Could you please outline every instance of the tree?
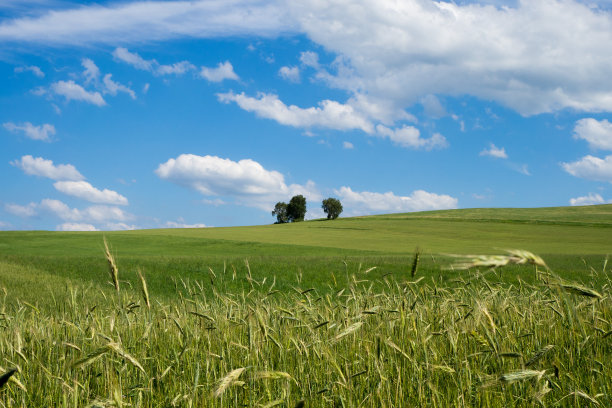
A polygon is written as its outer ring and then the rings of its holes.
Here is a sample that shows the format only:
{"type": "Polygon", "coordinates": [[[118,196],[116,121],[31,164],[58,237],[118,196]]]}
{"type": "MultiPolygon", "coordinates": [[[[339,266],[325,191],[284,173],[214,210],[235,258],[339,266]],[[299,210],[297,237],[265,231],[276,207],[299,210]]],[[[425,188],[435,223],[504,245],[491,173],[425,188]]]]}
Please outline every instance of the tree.
{"type": "Polygon", "coordinates": [[[275,216],[277,219],[276,223],[278,224],[285,223],[289,222],[288,214],[287,210],[288,206],[286,203],[282,202],[277,202],[273,211],[272,212],[272,216],[275,216]]]}
{"type": "Polygon", "coordinates": [[[297,195],[292,197],[287,207],[287,215],[290,222],[296,222],[303,221],[306,213],[306,198],[301,195],[297,195]]]}
{"type": "Polygon", "coordinates": [[[343,209],[341,202],[337,199],[330,197],[322,201],[322,207],[323,211],[327,214],[327,219],[336,219],[342,213],[343,209]]]}

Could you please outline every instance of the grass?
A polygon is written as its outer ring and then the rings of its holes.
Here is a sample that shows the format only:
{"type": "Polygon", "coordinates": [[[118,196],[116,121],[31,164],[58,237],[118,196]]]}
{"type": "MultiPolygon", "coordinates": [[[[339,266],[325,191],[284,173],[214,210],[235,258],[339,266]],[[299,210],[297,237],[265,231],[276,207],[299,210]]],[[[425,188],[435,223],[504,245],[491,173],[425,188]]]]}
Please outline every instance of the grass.
{"type": "Polygon", "coordinates": [[[231,270],[212,272],[204,281],[181,279],[174,285],[172,298],[150,298],[137,286],[122,285],[118,293],[111,283],[104,289],[71,284],[57,294],[50,305],[41,306],[21,301],[1,303],[3,333],[0,339],[3,358],[0,374],[10,367],[17,370],[0,392],[2,406],[111,407],[129,406],[138,407],[178,406],[203,407],[245,406],[372,407],[435,406],[610,406],[612,382],[610,343],[612,328],[612,309],[609,270],[594,271],[587,284],[563,281],[542,266],[516,266],[537,277],[534,284],[509,285],[496,273],[472,269],[454,272],[459,285],[449,286],[442,281],[421,277],[417,266],[413,281],[409,268],[403,276],[371,277],[372,268],[348,272],[345,280],[329,279],[330,292],[311,287],[297,276],[282,278],[290,281],[291,291],[277,290],[280,277],[270,276],[258,281],[252,273],[236,274],[231,270]],[[605,281],[599,293],[586,285],[605,281]]]}
{"type": "Polygon", "coordinates": [[[579,208],[468,210],[427,212],[252,227],[181,230],[153,230],[104,233],[0,232],[0,384],[0,406],[113,407],[207,407],[238,406],[266,407],[541,406],[611,406],[612,362],[612,291],[607,257],[612,241],[612,205],[579,208]],[[525,248],[542,256],[543,262],[522,252],[506,253],[507,248],[525,248]],[[106,257],[103,234],[110,246],[106,257]]]}

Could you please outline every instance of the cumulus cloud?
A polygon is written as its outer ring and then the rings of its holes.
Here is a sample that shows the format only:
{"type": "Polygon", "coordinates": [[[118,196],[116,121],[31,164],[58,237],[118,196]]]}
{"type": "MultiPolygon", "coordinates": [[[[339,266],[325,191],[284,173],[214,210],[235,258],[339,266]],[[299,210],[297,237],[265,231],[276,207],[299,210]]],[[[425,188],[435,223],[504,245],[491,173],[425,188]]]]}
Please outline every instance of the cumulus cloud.
{"type": "Polygon", "coordinates": [[[314,127],[322,127],[339,130],[345,130],[360,129],[367,133],[373,133],[374,127],[370,121],[351,106],[330,100],[324,100],[320,102],[318,107],[301,108],[295,105],[288,106],[279,99],[277,95],[262,93],[258,94],[257,98],[249,97],[243,93],[237,94],[230,92],[217,94],[218,100],[225,103],[234,102],[242,109],[250,112],[254,112],[257,116],[274,120],[281,124],[290,126],[307,128],[314,127]]]}
{"type": "Polygon", "coordinates": [[[322,1],[311,0],[292,3],[294,14],[301,24],[301,29],[315,42],[342,57],[345,61],[337,71],[324,77],[330,85],[351,91],[362,88],[373,98],[387,98],[404,107],[417,103],[425,95],[473,96],[498,102],[524,115],[530,115],[570,108],[583,111],[612,111],[612,84],[607,80],[612,52],[612,14],[608,11],[570,0],[519,1],[515,7],[499,7],[474,3],[460,3],[441,1],[389,1],[365,0],[347,7],[344,1],[322,1]]]}
{"type": "Polygon", "coordinates": [[[89,183],[85,181],[58,181],[54,183],[54,187],[59,191],[65,194],[86,200],[93,203],[117,205],[128,205],[128,201],[127,198],[114,191],[106,189],[100,190],[94,187],[89,183]]]}
{"type": "Polygon", "coordinates": [[[344,186],[339,189],[335,190],[335,194],[339,197],[345,209],[346,207],[351,215],[362,215],[378,213],[397,212],[408,212],[457,208],[458,203],[457,199],[448,195],[441,195],[424,191],[425,190],[417,190],[408,196],[399,196],[391,192],[381,193],[364,191],[360,192],[354,191],[349,187],[344,186]]]}
{"type": "Polygon", "coordinates": [[[280,77],[291,82],[298,83],[300,82],[300,72],[299,67],[295,66],[291,67],[287,66],[284,66],[280,68],[278,73],[280,77]]]}
{"type": "Polygon", "coordinates": [[[612,150],[612,124],[607,120],[598,121],[592,118],[586,118],[577,121],[574,128],[574,138],[586,140],[591,148],[605,150],[612,150]]]}
{"type": "Polygon", "coordinates": [[[429,138],[421,138],[419,130],[412,126],[405,125],[398,129],[391,129],[382,125],[376,125],[377,136],[389,139],[397,145],[408,148],[421,148],[428,150],[447,147],[448,143],[445,137],[439,133],[435,133],[429,138]]]}
{"type": "Polygon", "coordinates": [[[108,5],[97,4],[47,12],[41,15],[32,17],[28,16],[9,19],[4,19],[0,25],[0,42],[34,42],[52,44],[70,44],[74,45],[132,43],[141,43],[147,41],[159,41],[180,38],[212,38],[224,36],[246,36],[251,35],[270,36],[289,31],[294,24],[294,20],[289,18],[285,9],[278,7],[278,3],[259,0],[212,0],[208,1],[147,1],[121,2],[108,5]]]}
{"type": "Polygon", "coordinates": [[[130,220],[132,216],[128,214],[118,207],[98,205],[88,207],[84,209],[71,208],[61,201],[53,199],[43,199],[40,204],[36,204],[36,208],[51,213],[64,221],[77,222],[83,222],[104,223],[116,221],[117,222],[122,222],[130,220]]]}
{"type": "Polygon", "coordinates": [[[139,228],[137,225],[124,223],[114,223],[110,222],[112,223],[107,223],[104,225],[104,229],[109,230],[135,230],[139,228]]]}
{"type": "Polygon", "coordinates": [[[153,60],[146,60],[136,53],[131,53],[127,48],[119,47],[114,50],[112,54],[114,58],[118,60],[128,64],[137,69],[148,71],[153,71],[154,66],[158,65],[157,61],[153,60]]]}
{"type": "Polygon", "coordinates": [[[569,163],[563,163],[561,164],[565,171],[576,177],[598,181],[612,182],[612,155],[609,155],[602,159],[591,155],[588,155],[577,161],[569,163]]]}
{"type": "Polygon", "coordinates": [[[27,137],[34,140],[50,141],[50,137],[56,134],[56,131],[54,125],[48,124],[44,124],[36,126],[29,122],[26,122],[22,124],[15,124],[11,122],[3,123],[3,127],[8,130],[15,133],[20,132],[24,134],[27,137]]]}
{"type": "Polygon", "coordinates": [[[112,79],[112,74],[106,74],[100,82],[101,73],[95,62],[88,58],[84,58],[82,61],[82,65],[85,69],[83,73],[86,84],[93,84],[105,94],[109,94],[116,96],[118,92],[122,92],[128,94],[132,99],[136,99],[136,95],[134,91],[127,86],[113,80],[112,79]]]}
{"type": "Polygon", "coordinates": [[[424,109],[424,113],[428,116],[435,118],[440,118],[447,115],[447,111],[438,98],[434,95],[429,94],[423,97],[420,102],[424,109]]]}
{"type": "Polygon", "coordinates": [[[44,177],[56,180],[60,180],[77,181],[85,179],[72,164],[62,164],[54,165],[52,160],[47,160],[40,157],[36,158],[30,155],[25,155],[19,160],[11,161],[10,164],[23,170],[25,174],[44,177]]]}
{"type": "Polygon", "coordinates": [[[74,100],[86,102],[98,106],[105,106],[106,104],[105,100],[99,92],[91,92],[86,90],[80,85],[71,80],[67,81],[58,81],[51,84],[50,89],[53,93],[64,97],[68,101],[74,100]]]}
{"type": "MultiPolygon", "coordinates": [[[[295,105],[288,106],[274,94],[259,93],[256,98],[248,96],[244,93],[236,94],[232,92],[217,94],[218,100],[225,103],[235,102],[242,109],[249,112],[253,112],[260,117],[274,120],[284,125],[308,129],[314,127],[326,128],[344,131],[358,129],[370,135],[390,140],[401,147],[428,150],[444,148],[448,146],[446,138],[439,133],[434,133],[430,138],[422,138],[419,130],[413,126],[404,125],[398,128],[391,128],[381,124],[375,125],[369,118],[391,121],[388,109],[385,114],[379,109],[383,106],[374,104],[364,96],[357,96],[351,99],[345,104],[330,100],[322,100],[317,107],[302,108],[295,105]]],[[[414,120],[412,116],[403,112],[393,116],[409,120],[414,120]]]]}
{"type": "Polygon", "coordinates": [[[512,170],[517,172],[526,176],[530,176],[531,174],[528,168],[528,164],[508,163],[508,165],[512,170]]]}
{"type": "Polygon", "coordinates": [[[99,81],[100,74],[100,70],[94,62],[94,61],[88,58],[84,58],[81,63],[84,68],[83,74],[85,77],[85,83],[95,83],[99,81]]]}
{"type": "Polygon", "coordinates": [[[181,75],[191,70],[197,69],[194,65],[187,61],[183,61],[168,65],[161,65],[155,59],[147,60],[140,56],[139,54],[131,52],[126,48],[122,47],[118,47],[112,52],[113,57],[117,60],[128,64],[137,69],[150,72],[156,75],[181,75]]]}
{"type": "Polygon", "coordinates": [[[164,227],[169,228],[207,228],[207,226],[206,225],[202,223],[198,223],[192,224],[185,223],[185,221],[182,217],[175,221],[167,221],[164,226],[164,227]]]}
{"type": "Polygon", "coordinates": [[[20,73],[28,71],[33,73],[33,74],[39,78],[44,78],[45,76],[44,72],[37,66],[23,66],[21,67],[16,67],[14,70],[15,73],[20,73]]]}
{"type": "Polygon", "coordinates": [[[319,69],[320,65],[319,64],[318,58],[318,54],[312,51],[305,51],[300,54],[300,62],[304,65],[315,69],[319,69]]]}
{"type": "Polygon", "coordinates": [[[505,159],[509,158],[503,147],[499,148],[492,143],[491,143],[489,148],[484,150],[480,152],[480,156],[487,156],[495,158],[505,159]]]}
{"type": "Polygon", "coordinates": [[[224,63],[219,63],[217,67],[213,68],[205,67],[201,67],[200,76],[212,82],[220,82],[226,79],[233,80],[237,80],[239,79],[238,75],[234,72],[232,64],[228,61],[222,62],[224,63]]]}
{"type": "Polygon", "coordinates": [[[122,92],[128,94],[132,99],[136,99],[136,95],[134,91],[128,87],[112,80],[112,74],[109,73],[105,75],[103,79],[103,83],[105,87],[105,92],[115,96],[118,92],[122,92]]]}
{"type": "Polygon", "coordinates": [[[156,72],[160,75],[168,75],[172,74],[177,75],[181,75],[189,71],[197,69],[194,65],[187,61],[180,61],[182,62],[175,63],[171,65],[161,65],[157,68],[156,72]]]}
{"type": "MultiPolygon", "coordinates": [[[[608,80],[612,51],[612,13],[606,8],[593,7],[590,2],[569,0],[519,0],[514,7],[478,2],[365,0],[347,5],[345,0],[287,2],[254,0],[208,1],[142,1],[84,6],[3,20],[0,26],[0,40],[4,43],[31,42],[86,45],[94,43],[137,43],[182,38],[232,37],[237,35],[274,36],[289,32],[302,34],[340,58],[327,74],[321,67],[320,77],[331,85],[354,93],[361,92],[376,100],[389,100],[401,108],[410,107],[429,95],[473,96],[505,105],[526,116],[569,108],[584,111],[612,111],[612,84],[608,80]]],[[[308,66],[318,66],[314,55],[303,53],[302,63],[308,66]]]]}
{"type": "Polygon", "coordinates": [[[351,142],[345,141],[343,143],[343,148],[348,150],[353,149],[354,149],[354,145],[351,142]]]}
{"type": "MultiPolygon", "coordinates": [[[[24,218],[37,216],[46,213],[48,213],[68,223],[77,223],[82,225],[84,223],[94,223],[110,225],[109,223],[115,223],[128,221],[133,217],[117,207],[109,206],[91,206],[84,209],[71,208],[61,201],[53,199],[44,199],[39,203],[29,203],[28,205],[8,204],[5,205],[5,210],[10,213],[24,218]]],[[[122,228],[107,228],[104,229],[124,229],[122,228]]]]}
{"type": "Polygon", "coordinates": [[[20,217],[30,217],[35,216],[37,213],[36,207],[37,209],[36,203],[31,203],[24,206],[12,203],[9,203],[4,206],[6,212],[7,212],[20,217]]]}
{"type": "Polygon", "coordinates": [[[301,194],[312,200],[317,201],[320,197],[313,182],[309,181],[304,186],[296,184],[287,185],[282,174],[273,170],[267,170],[259,163],[250,159],[244,159],[237,162],[215,156],[201,156],[190,154],[183,154],[174,159],[170,159],[166,162],[159,165],[155,172],[160,178],[195,190],[206,196],[233,197],[238,204],[256,207],[268,210],[277,200],[286,200],[295,194],[301,194]]]}
{"type": "Polygon", "coordinates": [[[64,223],[59,225],[56,228],[57,231],[98,231],[100,230],[93,225],[85,223],[64,223]]]}
{"type": "Polygon", "coordinates": [[[575,198],[571,198],[569,201],[571,206],[579,206],[592,205],[603,204],[606,202],[600,194],[590,193],[586,196],[583,196],[575,198]]]}

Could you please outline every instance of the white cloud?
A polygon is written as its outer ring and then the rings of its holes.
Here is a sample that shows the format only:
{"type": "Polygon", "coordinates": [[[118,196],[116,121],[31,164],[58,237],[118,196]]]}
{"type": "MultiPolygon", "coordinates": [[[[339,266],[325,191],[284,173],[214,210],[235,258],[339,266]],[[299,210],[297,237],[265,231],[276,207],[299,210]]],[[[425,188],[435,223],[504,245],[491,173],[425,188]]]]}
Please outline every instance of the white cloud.
{"type": "Polygon", "coordinates": [[[606,202],[600,194],[589,193],[587,196],[583,196],[575,198],[571,198],[569,201],[571,206],[577,206],[592,205],[603,204],[606,202]]]}
{"type": "Polygon", "coordinates": [[[11,228],[11,224],[6,222],[0,221],[0,229],[9,229],[11,228]]]}
{"type": "Polygon", "coordinates": [[[424,113],[428,116],[435,118],[439,118],[443,117],[447,115],[447,111],[446,110],[438,98],[434,95],[429,94],[423,97],[420,102],[424,109],[424,113]]]}
{"type": "MultiPolygon", "coordinates": [[[[418,129],[412,126],[404,125],[400,128],[392,129],[381,124],[374,126],[369,117],[390,121],[389,110],[384,113],[379,110],[380,106],[360,95],[350,99],[346,105],[335,101],[326,100],[320,101],[318,107],[301,108],[294,105],[288,106],[274,94],[259,93],[256,98],[247,96],[243,93],[237,94],[230,92],[217,94],[218,100],[225,103],[234,102],[241,108],[249,112],[254,112],[257,116],[274,120],[281,124],[296,127],[306,128],[319,127],[340,130],[349,130],[358,129],[370,135],[390,140],[401,147],[429,150],[448,147],[448,143],[445,137],[439,133],[435,133],[429,138],[422,138],[418,129]]],[[[411,115],[398,111],[394,116],[409,120],[414,119],[411,115]]]]}
{"type": "Polygon", "coordinates": [[[444,148],[449,145],[444,136],[438,133],[434,133],[430,138],[426,139],[420,137],[420,131],[414,127],[405,125],[398,129],[391,129],[382,125],[376,125],[377,136],[384,138],[388,138],[397,145],[408,148],[421,148],[428,150],[439,148],[444,148]]]}
{"type": "Polygon", "coordinates": [[[420,190],[416,190],[409,196],[397,196],[392,192],[380,193],[364,191],[360,192],[353,191],[350,187],[343,186],[339,190],[335,190],[335,194],[339,197],[345,209],[352,215],[363,215],[376,213],[399,212],[408,212],[457,208],[458,203],[457,199],[448,195],[440,195],[420,190]]]}
{"type": "Polygon", "coordinates": [[[230,92],[217,94],[219,101],[226,103],[235,102],[241,109],[251,112],[255,112],[257,116],[274,120],[281,124],[296,127],[322,127],[339,130],[360,129],[367,133],[372,133],[374,128],[371,122],[351,106],[328,100],[321,101],[318,107],[301,108],[294,105],[287,106],[279,99],[277,95],[261,93],[255,98],[247,96],[243,93],[237,94],[230,92]]]}
{"type": "Polygon", "coordinates": [[[576,177],[599,181],[603,181],[612,182],[612,155],[608,155],[603,159],[589,155],[588,155],[575,162],[561,164],[564,169],[570,174],[576,177]]]}
{"type": "Polygon", "coordinates": [[[153,71],[154,66],[158,65],[157,61],[153,60],[146,60],[136,53],[132,53],[127,49],[123,47],[119,47],[114,50],[112,54],[114,58],[130,65],[137,69],[148,71],[153,71]]]}
{"type": "Polygon", "coordinates": [[[305,51],[300,54],[300,62],[304,65],[315,69],[319,69],[320,65],[319,64],[318,58],[318,54],[312,51],[305,51]]]}
{"type": "Polygon", "coordinates": [[[45,124],[36,126],[29,122],[26,122],[22,124],[15,124],[11,122],[3,123],[4,128],[12,132],[21,132],[27,137],[34,140],[50,141],[50,136],[56,135],[56,131],[54,126],[50,124],[45,124]]]}
{"type": "Polygon", "coordinates": [[[496,147],[493,143],[491,143],[489,148],[484,150],[480,152],[479,156],[489,156],[495,158],[506,159],[509,157],[508,156],[503,147],[501,148],[496,147]]]}
{"type": "Polygon", "coordinates": [[[529,176],[532,174],[529,172],[528,165],[526,164],[509,163],[509,167],[513,170],[518,172],[519,173],[524,175],[529,176]]]}
{"type": "Polygon", "coordinates": [[[292,67],[284,66],[280,68],[278,73],[280,77],[291,82],[298,83],[300,82],[300,71],[299,67],[295,66],[292,67]]]}
{"type": "Polygon", "coordinates": [[[126,213],[120,208],[112,206],[102,206],[104,205],[91,206],[81,210],[76,208],[71,208],[61,201],[52,199],[44,199],[35,207],[43,211],[49,212],[61,219],[65,221],[76,222],[81,222],[106,223],[115,221],[122,222],[130,220],[132,216],[126,213]]]}
{"type": "Polygon", "coordinates": [[[32,72],[34,75],[40,78],[44,78],[45,76],[44,72],[37,66],[23,66],[21,67],[16,67],[14,70],[15,73],[20,73],[28,71],[32,72]]]}
{"type": "Polygon", "coordinates": [[[427,94],[462,96],[469,95],[507,105],[525,116],[568,108],[586,111],[612,110],[612,85],[606,79],[612,53],[612,20],[610,12],[567,0],[519,1],[516,7],[499,7],[477,4],[461,4],[439,1],[405,1],[401,2],[366,0],[351,4],[350,10],[340,1],[311,1],[293,3],[295,14],[302,24],[302,28],[313,41],[346,58],[351,70],[329,76],[330,83],[345,89],[364,88],[372,97],[389,98],[402,106],[410,106],[427,94]]]}
{"type": "Polygon", "coordinates": [[[104,229],[109,230],[135,230],[140,228],[137,225],[124,223],[107,223],[104,225],[104,229]]]}
{"type": "Polygon", "coordinates": [[[84,89],[81,85],[77,84],[72,80],[67,81],[59,81],[51,84],[50,89],[55,94],[65,97],[67,101],[75,100],[78,101],[83,101],[98,106],[104,106],[107,104],[99,92],[90,92],[84,89]]]}
{"type": "Polygon", "coordinates": [[[267,170],[259,163],[250,159],[241,160],[237,162],[213,156],[199,156],[191,154],[183,154],[174,159],[170,159],[166,162],[159,165],[155,172],[160,178],[195,190],[206,196],[233,197],[238,204],[269,210],[275,201],[288,199],[297,194],[302,194],[308,199],[317,201],[320,197],[313,182],[309,181],[304,186],[296,184],[287,185],[282,174],[276,171],[267,170]]]}
{"type": "Polygon", "coordinates": [[[577,121],[574,130],[574,137],[577,139],[582,139],[586,140],[591,148],[595,149],[612,150],[612,124],[607,120],[598,121],[592,118],[586,118],[577,121]]]}
{"type": "Polygon", "coordinates": [[[177,222],[173,221],[167,221],[164,226],[167,228],[204,228],[208,227],[205,224],[201,223],[189,224],[185,223],[185,221],[182,217],[177,220],[177,222]]]}
{"type": "Polygon", "coordinates": [[[182,62],[175,63],[171,65],[160,65],[157,70],[157,74],[162,75],[167,75],[172,74],[177,75],[181,75],[189,71],[197,69],[194,65],[187,61],[180,61],[182,62]]]}
{"type": "Polygon", "coordinates": [[[112,74],[106,74],[103,79],[103,83],[105,87],[105,92],[109,93],[114,96],[119,92],[127,93],[132,99],[136,99],[136,95],[134,91],[128,87],[112,80],[112,74]]]}
{"type": "Polygon", "coordinates": [[[250,35],[271,36],[288,31],[293,25],[294,20],[288,17],[286,11],[276,3],[259,0],[211,0],[207,1],[146,1],[120,2],[109,5],[94,4],[89,6],[78,6],[68,9],[50,11],[38,16],[4,19],[0,25],[0,42],[30,42],[83,45],[94,44],[141,43],[147,41],[159,41],[180,38],[211,38],[225,36],[246,36],[250,35]]]}
{"type": "Polygon", "coordinates": [[[129,225],[125,223],[134,217],[117,207],[100,205],[88,207],[84,209],[71,208],[61,201],[53,199],[44,199],[39,203],[30,203],[24,206],[13,204],[6,204],[4,209],[8,212],[21,217],[32,217],[48,213],[66,222],[57,227],[58,230],[68,231],[69,230],[98,230],[93,224],[103,225],[102,229],[120,230],[127,229],[133,229],[138,228],[134,225],[129,225]]]}
{"type": "Polygon", "coordinates": [[[147,71],[157,75],[181,75],[191,70],[196,70],[196,67],[188,61],[183,61],[175,63],[171,65],[160,65],[157,60],[153,59],[149,60],[142,58],[139,54],[131,52],[127,49],[123,47],[119,47],[114,50],[112,54],[115,59],[128,64],[137,69],[147,71]]]}
{"type": "Polygon", "coordinates": [[[237,80],[239,79],[238,75],[234,72],[232,64],[228,61],[224,61],[226,62],[221,63],[220,62],[216,68],[201,67],[200,76],[212,82],[220,82],[226,79],[233,80],[237,80]]]}
{"type": "MultiPolygon", "coordinates": [[[[514,7],[485,4],[480,2],[364,0],[347,5],[345,0],[287,2],[255,0],[211,0],[207,1],[150,1],[120,2],[104,6],[99,4],[45,12],[39,16],[4,19],[0,25],[0,41],[4,44],[24,42],[88,45],[93,43],[132,44],[180,38],[202,38],[248,36],[268,37],[288,33],[301,33],[329,52],[340,56],[333,72],[321,75],[330,85],[355,93],[364,93],[374,100],[389,100],[398,108],[411,107],[427,95],[471,96],[500,103],[526,116],[569,108],[581,111],[612,111],[612,83],[608,80],[612,51],[612,14],[609,9],[571,0],[519,0],[514,7]]],[[[316,66],[316,60],[305,58],[301,62],[316,66]]]]}
{"type": "Polygon", "coordinates": [[[202,203],[209,205],[218,206],[228,204],[228,203],[220,199],[202,199],[202,203]]]}
{"type": "Polygon", "coordinates": [[[6,211],[14,215],[21,217],[31,217],[37,215],[36,207],[36,203],[31,203],[25,206],[20,205],[11,203],[4,205],[5,211],[6,211]]]}
{"type": "Polygon", "coordinates": [[[346,149],[351,150],[349,149],[354,149],[354,145],[351,142],[345,141],[343,143],[343,148],[346,149]]]}
{"type": "Polygon", "coordinates": [[[10,164],[23,170],[26,174],[45,177],[55,180],[67,180],[74,181],[83,180],[84,178],[72,164],[64,164],[54,165],[53,161],[44,159],[40,157],[35,158],[30,155],[25,155],[19,160],[11,161],[10,164]]]}
{"type": "Polygon", "coordinates": [[[291,3],[294,13],[308,37],[328,50],[342,56],[345,68],[326,77],[330,84],[350,91],[365,90],[374,100],[387,98],[404,107],[411,106],[426,95],[473,96],[505,105],[524,115],[530,115],[570,108],[583,111],[612,111],[612,84],[608,80],[612,51],[612,15],[609,10],[595,8],[570,0],[522,0],[514,7],[500,7],[471,3],[463,4],[447,1],[390,1],[366,0],[351,3],[349,8],[344,1],[306,1],[291,3]]]}
{"type": "Polygon", "coordinates": [[[90,224],[84,223],[65,223],[58,225],[56,228],[57,231],[100,231],[95,226],[90,224]]]}
{"type": "Polygon", "coordinates": [[[106,189],[102,190],[102,191],[94,187],[89,183],[85,181],[58,181],[54,183],[54,187],[59,191],[65,194],[80,198],[90,202],[99,204],[122,205],[128,205],[128,199],[114,191],[106,189]]]}
{"type": "Polygon", "coordinates": [[[83,73],[85,77],[85,84],[94,83],[98,83],[100,75],[100,71],[96,64],[92,60],[88,58],[84,58],[82,61],[82,65],[85,69],[83,73]]]}

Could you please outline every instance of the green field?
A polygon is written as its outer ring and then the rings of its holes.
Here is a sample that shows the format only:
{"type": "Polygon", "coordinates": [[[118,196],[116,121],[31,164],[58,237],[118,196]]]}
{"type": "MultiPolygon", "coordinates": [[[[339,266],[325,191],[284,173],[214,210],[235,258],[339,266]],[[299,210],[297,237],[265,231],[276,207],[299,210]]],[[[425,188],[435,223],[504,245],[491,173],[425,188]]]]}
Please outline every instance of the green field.
{"type": "Polygon", "coordinates": [[[249,227],[77,233],[32,231],[0,231],[1,348],[0,374],[11,368],[18,370],[0,392],[2,406],[105,406],[215,406],[292,407],[302,399],[307,407],[501,406],[609,406],[612,402],[612,311],[610,269],[606,258],[612,250],[612,205],[529,209],[477,209],[398,214],[249,227]],[[457,255],[506,254],[505,249],[523,249],[541,256],[548,266],[530,264],[456,270],[457,255]],[[109,267],[104,254],[103,237],[109,242],[118,270],[118,292],[110,282],[109,267]],[[139,271],[145,279],[148,293],[144,296],[139,271]]]}

